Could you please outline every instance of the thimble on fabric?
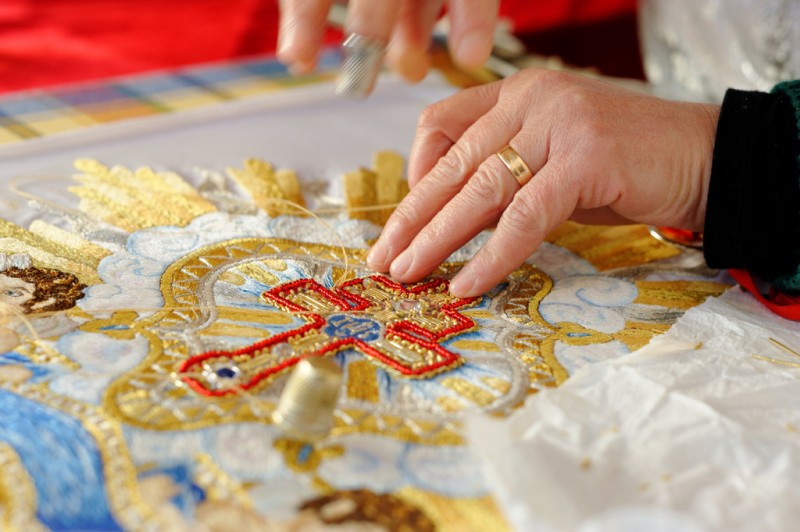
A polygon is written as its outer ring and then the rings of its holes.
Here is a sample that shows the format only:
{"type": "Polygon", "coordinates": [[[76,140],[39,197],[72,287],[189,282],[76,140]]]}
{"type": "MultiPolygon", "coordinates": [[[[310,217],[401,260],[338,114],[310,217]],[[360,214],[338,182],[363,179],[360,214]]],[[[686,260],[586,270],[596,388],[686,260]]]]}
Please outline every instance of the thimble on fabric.
{"type": "Polygon", "coordinates": [[[274,423],[289,436],[300,440],[311,441],[325,437],[332,430],[334,419],[333,415],[342,381],[342,370],[331,358],[311,357],[300,361],[290,375],[280,396],[277,407],[272,416],[274,423]]]}
{"type": "Polygon", "coordinates": [[[385,43],[356,33],[349,35],[343,44],[344,59],[337,76],[335,92],[340,96],[358,98],[365,98],[372,92],[382,65],[382,61],[386,48],[385,43]]]}

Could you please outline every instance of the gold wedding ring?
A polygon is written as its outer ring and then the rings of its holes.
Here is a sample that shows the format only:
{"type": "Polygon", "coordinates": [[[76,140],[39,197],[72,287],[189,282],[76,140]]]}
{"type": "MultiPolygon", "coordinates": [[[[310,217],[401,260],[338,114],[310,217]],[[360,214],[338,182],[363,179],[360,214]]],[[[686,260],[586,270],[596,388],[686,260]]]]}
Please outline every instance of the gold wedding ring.
{"type": "Polygon", "coordinates": [[[533,173],[518,153],[509,144],[497,152],[497,155],[504,164],[509,170],[520,185],[523,186],[533,177],[533,173]]]}

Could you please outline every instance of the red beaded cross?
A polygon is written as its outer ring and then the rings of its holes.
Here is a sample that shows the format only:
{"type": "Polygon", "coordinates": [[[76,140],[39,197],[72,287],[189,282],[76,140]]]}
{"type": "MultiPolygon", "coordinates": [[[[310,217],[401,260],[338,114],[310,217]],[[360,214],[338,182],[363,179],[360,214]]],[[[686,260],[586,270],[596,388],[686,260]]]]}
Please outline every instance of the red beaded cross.
{"type": "Polygon", "coordinates": [[[448,295],[448,280],[435,279],[407,286],[395,282],[380,274],[352,280],[332,290],[311,279],[300,279],[279,285],[261,295],[265,301],[287,312],[294,313],[307,323],[300,327],[289,330],[235,351],[210,351],[193,356],[182,363],[178,372],[188,374],[181,379],[198,393],[211,396],[220,396],[248,389],[292,367],[305,357],[330,355],[345,349],[353,349],[400,375],[412,378],[424,378],[458,366],[463,358],[440,345],[446,340],[475,328],[475,322],[459,312],[465,308],[476,304],[480,298],[456,298],[448,295]]]}

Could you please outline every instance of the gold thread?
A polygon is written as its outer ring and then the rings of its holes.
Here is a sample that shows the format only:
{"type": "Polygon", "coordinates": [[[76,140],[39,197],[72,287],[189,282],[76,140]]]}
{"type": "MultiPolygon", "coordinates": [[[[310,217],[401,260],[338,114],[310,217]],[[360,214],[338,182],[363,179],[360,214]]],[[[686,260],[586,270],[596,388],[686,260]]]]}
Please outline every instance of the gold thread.
{"type": "Polygon", "coordinates": [[[789,347],[778,340],[771,337],[767,338],[772,344],[789,353],[796,357],[800,358],[800,353],[789,347]]]}
{"type": "Polygon", "coordinates": [[[42,531],[47,530],[36,517],[37,499],[37,493],[33,481],[14,448],[4,442],[0,442],[0,502],[2,530],[13,532],[42,531]]]}

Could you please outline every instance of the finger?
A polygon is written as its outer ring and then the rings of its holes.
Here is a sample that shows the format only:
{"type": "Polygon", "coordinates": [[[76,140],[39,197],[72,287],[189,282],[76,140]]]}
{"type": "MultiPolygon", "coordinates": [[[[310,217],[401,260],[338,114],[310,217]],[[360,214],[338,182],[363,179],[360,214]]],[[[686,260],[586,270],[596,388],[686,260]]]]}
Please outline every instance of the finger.
{"type": "Polygon", "coordinates": [[[425,109],[420,117],[410,153],[408,176],[409,185],[412,189],[419,181],[433,169],[436,164],[461,137],[467,129],[481,117],[490,111],[497,103],[502,81],[462,90],[454,95],[425,109]]]}
{"type": "Polygon", "coordinates": [[[450,34],[448,40],[453,58],[459,65],[469,68],[477,68],[483,65],[491,54],[494,28],[497,22],[499,0],[451,0],[449,4],[449,15],[451,26],[450,34]]]}
{"type": "Polygon", "coordinates": [[[518,267],[539,247],[548,233],[567,220],[577,205],[579,192],[577,185],[569,186],[563,178],[565,174],[557,165],[548,163],[534,176],[532,180],[518,191],[509,205],[503,213],[493,234],[478,252],[450,282],[450,292],[457,297],[473,297],[483,294],[504,280],[512,271],[518,267]]]}
{"type": "Polygon", "coordinates": [[[323,40],[327,23],[327,17],[333,0],[281,0],[279,34],[277,56],[280,61],[291,66],[295,73],[306,73],[314,69],[323,40]]]}
{"type": "Polygon", "coordinates": [[[512,138],[521,125],[518,118],[509,115],[500,108],[495,108],[467,129],[458,143],[454,144],[427,177],[418,183],[395,210],[385,225],[378,240],[374,245],[367,258],[367,266],[378,271],[387,271],[392,262],[411,242],[416,234],[457,194],[483,161],[505,144],[505,139],[512,138]]]}
{"type": "Polygon", "coordinates": [[[498,219],[505,208],[509,205],[520,186],[498,157],[490,156],[478,169],[453,199],[445,205],[415,237],[407,249],[392,262],[390,269],[391,277],[402,282],[414,282],[423,278],[473,237],[498,219]]]}
{"type": "Polygon", "coordinates": [[[392,68],[403,77],[412,82],[418,82],[424,78],[430,66],[429,50],[433,29],[444,0],[404,0],[400,8],[398,20],[393,32],[390,45],[387,52],[387,59],[392,68]]]}
{"type": "Polygon", "coordinates": [[[348,9],[345,27],[347,34],[358,34],[388,44],[399,15],[400,5],[400,0],[351,0],[348,5],[348,9]]]}

